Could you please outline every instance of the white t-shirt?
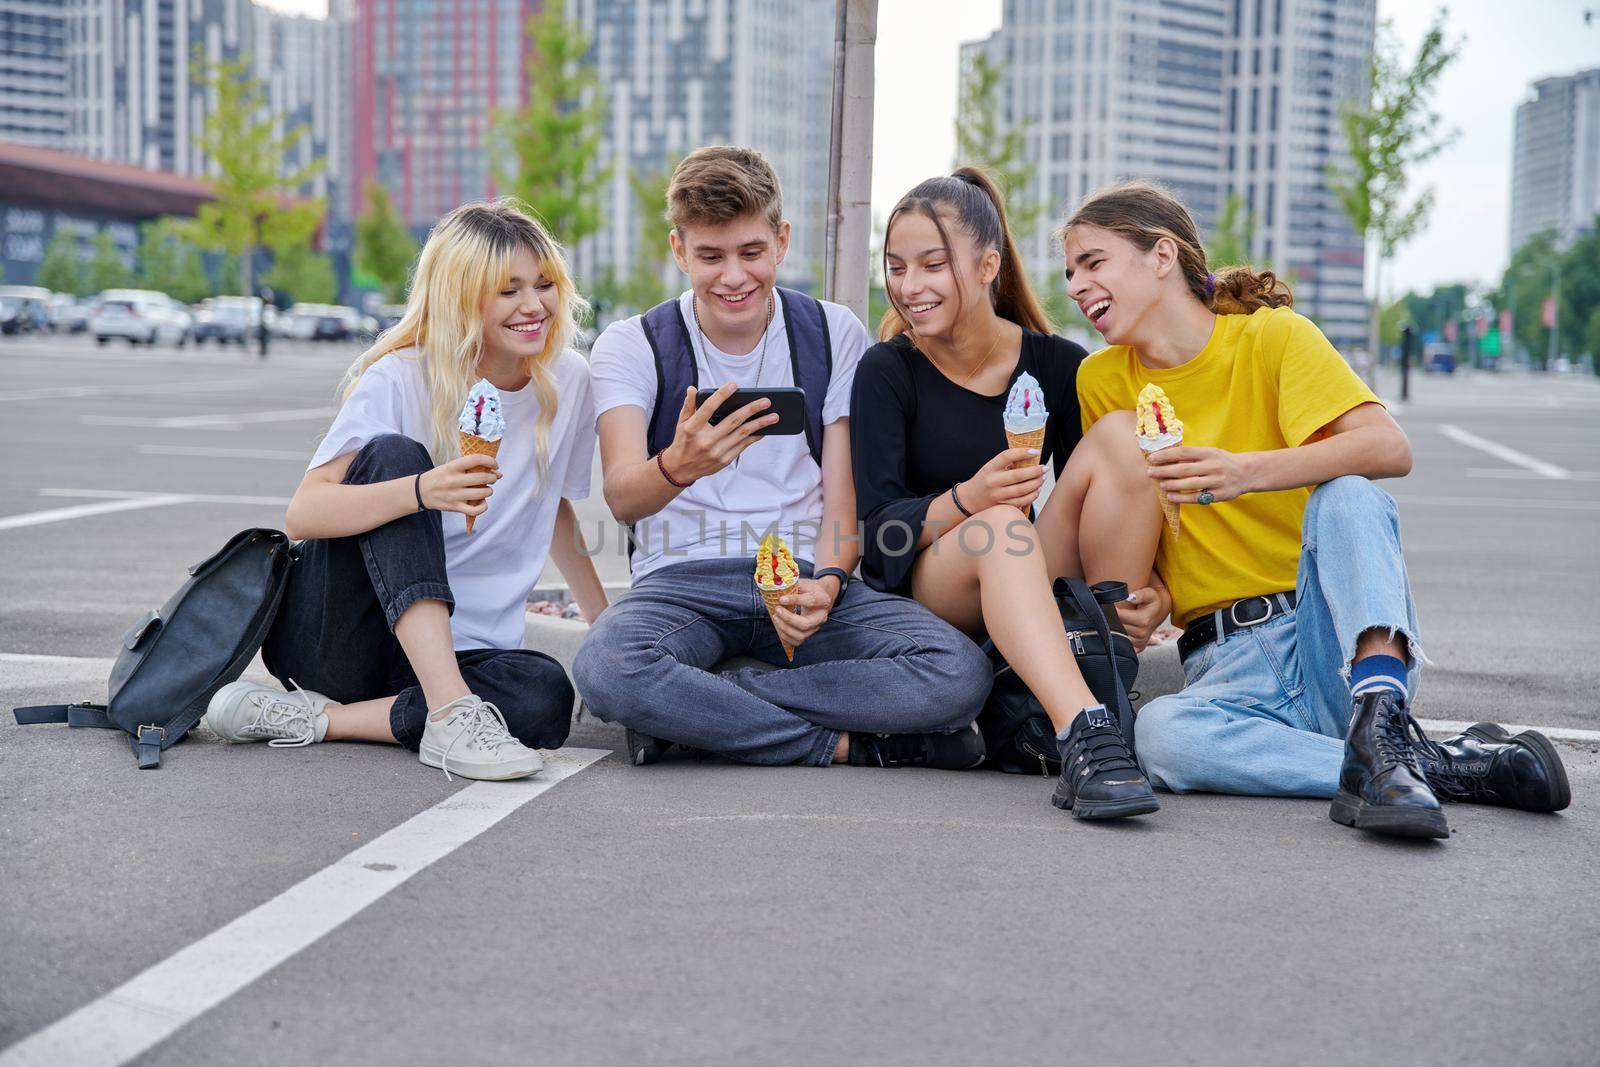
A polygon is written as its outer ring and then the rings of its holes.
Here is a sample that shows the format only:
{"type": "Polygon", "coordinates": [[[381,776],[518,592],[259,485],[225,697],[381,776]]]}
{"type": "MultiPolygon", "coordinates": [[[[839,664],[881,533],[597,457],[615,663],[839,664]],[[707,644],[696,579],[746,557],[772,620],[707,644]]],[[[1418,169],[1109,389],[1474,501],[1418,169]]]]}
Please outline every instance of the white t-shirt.
{"type": "MultiPolygon", "coordinates": [[[[805,434],[765,437],[746,450],[733,465],[684,489],[657,514],[634,525],[638,544],[631,567],[634,580],[657,568],[688,559],[755,556],[762,534],[775,527],[798,555],[808,558],[819,533],[824,508],[820,468],[812,457],[805,434]]],[[[642,409],[648,419],[654,408],[657,385],[655,361],[639,315],[611,324],[594,343],[591,359],[597,415],[628,404],[642,409]]],[[[742,388],[795,386],[781,299],[776,298],[763,364],[761,340],[746,355],[730,356],[709,343],[694,325],[692,291],[679,296],[680,307],[701,360],[697,361],[701,392],[708,392],[732,380],[742,388]]],[[[823,301],[832,349],[832,372],[823,410],[824,426],[848,416],[853,375],[868,343],[863,324],[845,306],[823,301]]],[[[672,400],[674,407],[681,407],[682,397],[672,400]]]]}
{"type": "MultiPolygon", "coordinates": [[[[456,602],[451,621],[455,649],[521,648],[525,639],[525,602],[546,564],[560,498],[579,501],[589,494],[596,437],[589,367],[583,357],[569,349],[552,366],[559,406],[548,436],[549,473],[542,483],[537,472],[535,427],[540,408],[531,382],[518,391],[500,391],[506,430],[497,458],[502,476],[469,536],[462,513],[442,512],[447,574],[456,602]]],[[[309,470],[358,449],[377,436],[396,432],[429,446],[432,436],[424,363],[414,348],[386,354],[365,372],[310,460],[309,470]]]]}

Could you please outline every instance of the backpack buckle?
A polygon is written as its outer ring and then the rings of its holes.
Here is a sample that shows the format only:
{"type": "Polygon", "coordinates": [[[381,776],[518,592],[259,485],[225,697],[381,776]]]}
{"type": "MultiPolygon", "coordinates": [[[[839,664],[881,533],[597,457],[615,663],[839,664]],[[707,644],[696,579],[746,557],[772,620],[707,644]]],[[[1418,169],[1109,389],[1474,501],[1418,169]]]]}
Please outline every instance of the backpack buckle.
{"type": "Polygon", "coordinates": [[[165,728],[154,724],[142,724],[138,726],[134,741],[134,747],[140,769],[154,769],[159,767],[162,747],[166,736],[165,728]],[[159,735],[159,737],[147,737],[147,732],[159,735]]]}

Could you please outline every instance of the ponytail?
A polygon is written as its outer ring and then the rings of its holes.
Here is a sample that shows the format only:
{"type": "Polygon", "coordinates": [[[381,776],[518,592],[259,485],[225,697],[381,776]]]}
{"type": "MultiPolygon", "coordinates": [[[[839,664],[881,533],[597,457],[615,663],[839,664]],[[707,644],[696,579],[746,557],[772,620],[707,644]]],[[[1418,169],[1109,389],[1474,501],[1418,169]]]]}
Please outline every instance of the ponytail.
{"type": "MultiPolygon", "coordinates": [[[[1000,268],[987,290],[996,314],[1028,330],[1049,334],[1055,330],[1032,288],[1023,267],[1017,244],[1008,222],[1002,195],[992,177],[978,166],[962,166],[950,175],[927,179],[901,198],[891,213],[885,227],[885,250],[894,221],[903,213],[917,211],[934,222],[948,254],[951,242],[939,209],[944,208],[983,251],[994,248],[1000,254],[1000,268]]],[[[890,305],[879,325],[879,340],[887,340],[911,329],[908,317],[885,286],[890,305]]],[[[887,280],[886,250],[884,275],[887,280]]]]}
{"type": "Polygon", "coordinates": [[[1246,265],[1227,267],[1219,273],[1211,273],[1191,215],[1176,197],[1154,182],[1140,180],[1121,183],[1093,192],[1055,233],[1063,242],[1069,230],[1078,225],[1089,225],[1121,235],[1145,253],[1163,236],[1173,241],[1178,251],[1178,263],[1192,295],[1216,314],[1248,314],[1264,307],[1293,307],[1293,296],[1288,285],[1271,270],[1257,271],[1246,265]]]}

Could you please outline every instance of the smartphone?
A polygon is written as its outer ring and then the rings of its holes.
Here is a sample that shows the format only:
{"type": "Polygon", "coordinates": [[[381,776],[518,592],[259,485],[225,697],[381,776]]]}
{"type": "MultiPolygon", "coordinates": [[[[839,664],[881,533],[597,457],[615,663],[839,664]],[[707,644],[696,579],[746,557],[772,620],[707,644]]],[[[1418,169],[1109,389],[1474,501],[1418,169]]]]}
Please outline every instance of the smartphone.
{"type": "MultiPolygon", "coordinates": [[[[780,421],[755,432],[754,436],[777,435],[799,435],[805,432],[806,415],[804,390],[798,387],[778,387],[757,389],[738,389],[710,416],[709,423],[716,425],[745,406],[763,398],[770,400],[772,407],[754,416],[758,418],[776,413],[780,421]]],[[[697,393],[697,408],[710,399],[715,391],[714,390],[697,393]]]]}

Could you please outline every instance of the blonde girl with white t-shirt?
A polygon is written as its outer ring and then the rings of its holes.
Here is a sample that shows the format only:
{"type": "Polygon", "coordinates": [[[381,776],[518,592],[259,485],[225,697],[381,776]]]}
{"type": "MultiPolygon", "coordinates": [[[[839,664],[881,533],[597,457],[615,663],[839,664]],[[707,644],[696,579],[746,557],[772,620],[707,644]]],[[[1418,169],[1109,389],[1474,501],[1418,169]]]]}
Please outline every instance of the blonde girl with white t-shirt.
{"type": "Polygon", "coordinates": [[[439,220],[420,255],[406,312],[349,370],[342,405],[287,509],[286,532],[302,541],[284,601],[262,651],[267,668],[290,692],[243,681],[224,687],[209,705],[206,724],[225,740],[292,746],[335,740],[387,741],[418,750],[421,762],[468,778],[505,779],[528,776],[543,768],[538,748],[559,748],[567,736],[574,690],[559,663],[522,647],[525,599],[549,559],[556,563],[591,622],[606,606],[605,594],[581,539],[571,501],[587,496],[595,444],[594,409],[586,360],[568,348],[582,304],[556,241],[518,203],[504,200],[463,205],[439,220]],[[468,394],[481,378],[498,390],[506,427],[497,456],[460,455],[457,419],[468,394]]]}

